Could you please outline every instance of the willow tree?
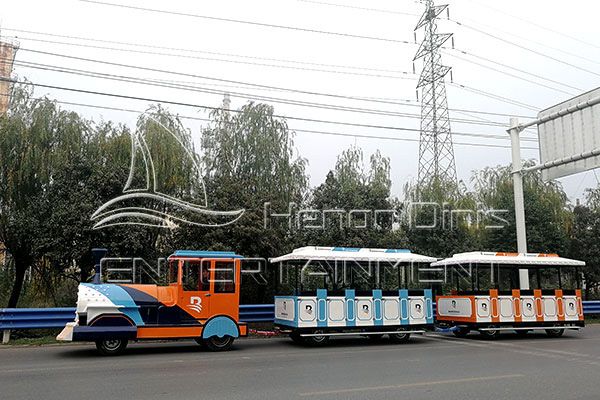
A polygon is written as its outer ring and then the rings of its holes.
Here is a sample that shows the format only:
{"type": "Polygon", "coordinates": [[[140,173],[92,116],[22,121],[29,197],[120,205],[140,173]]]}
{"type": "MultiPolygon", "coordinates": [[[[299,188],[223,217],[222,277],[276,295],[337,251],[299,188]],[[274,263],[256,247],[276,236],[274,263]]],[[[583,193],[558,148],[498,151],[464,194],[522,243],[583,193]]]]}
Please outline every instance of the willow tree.
{"type": "Polygon", "coordinates": [[[52,102],[46,99],[36,100],[31,97],[32,90],[17,86],[12,88],[10,105],[7,115],[3,117],[0,123],[0,238],[4,243],[14,262],[15,276],[13,287],[8,303],[8,307],[16,307],[20,295],[26,270],[39,258],[43,239],[40,234],[44,229],[47,218],[47,193],[63,163],[79,153],[82,141],[87,137],[89,126],[77,114],[61,110],[52,102]]]}
{"type": "Polygon", "coordinates": [[[391,196],[390,160],[377,151],[365,162],[362,149],[353,145],[338,155],[335,166],[327,175],[325,181],[314,189],[308,204],[309,209],[317,210],[314,215],[307,215],[313,221],[302,221],[298,237],[298,242],[327,246],[374,247],[406,247],[406,236],[396,228],[398,211],[396,202],[391,196]]]}
{"type": "MultiPolygon", "coordinates": [[[[569,208],[568,198],[560,183],[556,181],[544,182],[540,171],[535,171],[524,174],[523,185],[525,216],[528,251],[544,253],[565,253],[568,249],[568,233],[572,226],[572,213],[569,208]]],[[[501,229],[489,229],[481,232],[481,238],[482,250],[515,252],[517,244],[515,222],[513,181],[511,174],[511,165],[506,166],[488,167],[474,174],[473,178],[475,199],[486,207],[506,211],[502,216],[508,223],[501,229]]],[[[532,165],[532,162],[526,162],[525,166],[532,165]]]]}
{"type": "MultiPolygon", "coordinates": [[[[174,232],[178,243],[191,247],[221,250],[234,250],[249,256],[272,257],[290,249],[291,235],[286,221],[265,225],[264,211],[266,202],[268,212],[277,213],[287,212],[290,203],[301,204],[307,192],[308,180],[305,171],[306,161],[298,156],[294,144],[294,134],[289,128],[285,119],[275,116],[273,106],[249,102],[237,110],[217,110],[211,113],[212,123],[202,131],[201,147],[203,172],[207,192],[208,208],[218,210],[246,210],[241,218],[232,225],[202,228],[191,227],[174,232]]],[[[264,287],[258,288],[244,284],[244,301],[261,301],[266,295],[264,287]]]]}

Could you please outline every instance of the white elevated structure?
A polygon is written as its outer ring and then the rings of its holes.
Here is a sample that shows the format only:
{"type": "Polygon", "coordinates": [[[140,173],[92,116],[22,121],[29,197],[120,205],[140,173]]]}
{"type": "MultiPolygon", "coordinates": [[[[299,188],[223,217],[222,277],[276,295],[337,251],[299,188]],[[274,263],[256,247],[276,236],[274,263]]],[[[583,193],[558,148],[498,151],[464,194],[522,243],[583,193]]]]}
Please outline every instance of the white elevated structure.
{"type": "Polygon", "coordinates": [[[431,263],[437,261],[437,258],[430,257],[410,252],[410,250],[400,249],[383,249],[361,248],[335,247],[323,247],[309,246],[296,249],[291,253],[271,259],[272,263],[295,260],[322,260],[333,261],[337,260],[342,261],[361,261],[382,262],[387,261],[391,262],[414,263],[431,263]]]}
{"type": "Polygon", "coordinates": [[[554,266],[585,266],[585,262],[561,257],[555,254],[526,253],[524,254],[519,253],[475,252],[454,254],[453,257],[441,260],[431,264],[433,266],[439,266],[465,264],[471,263],[486,264],[541,265],[554,266]]]}

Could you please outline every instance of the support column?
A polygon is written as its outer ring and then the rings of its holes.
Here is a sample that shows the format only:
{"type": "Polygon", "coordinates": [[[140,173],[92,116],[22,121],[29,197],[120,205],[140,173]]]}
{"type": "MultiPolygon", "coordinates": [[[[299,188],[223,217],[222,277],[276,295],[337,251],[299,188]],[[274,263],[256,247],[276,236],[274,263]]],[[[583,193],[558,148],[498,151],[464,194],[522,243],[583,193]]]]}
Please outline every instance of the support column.
{"type": "Polygon", "coordinates": [[[11,330],[7,329],[6,329],[4,330],[3,331],[3,335],[2,344],[7,344],[9,342],[10,338],[11,330]]]}
{"type": "MultiPolygon", "coordinates": [[[[514,190],[514,201],[517,239],[517,249],[519,253],[527,253],[527,247],[523,191],[522,174],[522,166],[520,150],[520,140],[519,136],[521,129],[519,126],[518,118],[510,118],[510,127],[509,132],[511,140],[512,158],[512,174],[514,190]]],[[[520,290],[529,290],[529,277],[527,269],[519,269],[520,290]]]]}

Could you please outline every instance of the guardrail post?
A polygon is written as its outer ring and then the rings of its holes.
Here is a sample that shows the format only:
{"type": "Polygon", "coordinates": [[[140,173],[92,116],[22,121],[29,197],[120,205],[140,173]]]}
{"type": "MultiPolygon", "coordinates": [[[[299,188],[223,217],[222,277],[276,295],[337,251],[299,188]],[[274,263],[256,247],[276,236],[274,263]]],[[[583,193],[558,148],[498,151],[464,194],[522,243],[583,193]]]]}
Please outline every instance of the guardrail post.
{"type": "Polygon", "coordinates": [[[11,330],[7,329],[3,330],[3,335],[2,344],[7,344],[9,341],[10,340],[10,336],[11,330]]]}

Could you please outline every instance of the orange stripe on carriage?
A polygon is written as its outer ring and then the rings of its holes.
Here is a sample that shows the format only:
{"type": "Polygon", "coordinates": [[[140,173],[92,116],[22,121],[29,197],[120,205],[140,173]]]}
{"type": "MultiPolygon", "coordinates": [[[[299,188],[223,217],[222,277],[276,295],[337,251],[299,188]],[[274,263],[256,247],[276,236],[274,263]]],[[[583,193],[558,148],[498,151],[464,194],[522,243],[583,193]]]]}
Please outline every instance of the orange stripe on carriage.
{"type": "Polygon", "coordinates": [[[438,305],[436,312],[438,320],[446,321],[467,322],[477,323],[477,318],[475,300],[475,296],[455,295],[450,295],[448,296],[436,296],[436,302],[438,305]],[[444,298],[450,299],[459,298],[468,298],[471,303],[471,317],[462,317],[450,315],[443,316],[439,314],[439,300],[444,298]]]}
{"type": "Polygon", "coordinates": [[[172,327],[138,327],[137,334],[137,339],[149,339],[172,338],[186,338],[201,337],[203,328],[202,326],[185,327],[179,327],[176,326],[172,327]]]}
{"type": "Polygon", "coordinates": [[[577,301],[579,308],[579,320],[582,321],[584,320],[583,308],[582,299],[582,294],[580,289],[575,290],[577,301]]]}
{"type": "Polygon", "coordinates": [[[536,317],[536,321],[541,322],[545,321],[544,320],[543,306],[542,297],[542,291],[538,289],[533,291],[534,293],[535,301],[536,317]]]}
{"type": "Polygon", "coordinates": [[[491,289],[490,292],[491,311],[492,322],[499,322],[500,320],[499,313],[498,294],[498,290],[496,289],[491,289]]]}
{"type": "Polygon", "coordinates": [[[514,318],[515,322],[522,322],[522,314],[520,298],[520,290],[512,290],[513,301],[514,307],[514,318]]]}
{"type": "Polygon", "coordinates": [[[563,291],[559,289],[557,289],[556,291],[555,289],[556,304],[558,321],[565,321],[565,312],[563,296],[563,291]]]}

